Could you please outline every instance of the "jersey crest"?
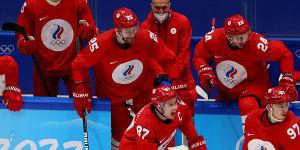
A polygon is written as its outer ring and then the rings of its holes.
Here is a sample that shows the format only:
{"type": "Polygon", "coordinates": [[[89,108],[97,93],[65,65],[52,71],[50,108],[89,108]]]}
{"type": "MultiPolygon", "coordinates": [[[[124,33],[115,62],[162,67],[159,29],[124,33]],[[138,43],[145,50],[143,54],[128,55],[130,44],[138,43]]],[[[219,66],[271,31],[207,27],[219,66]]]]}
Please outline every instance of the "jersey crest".
{"type": "Polygon", "coordinates": [[[49,49],[55,51],[62,51],[69,47],[72,42],[74,36],[74,32],[71,26],[67,21],[60,19],[55,19],[51,20],[44,25],[41,32],[41,39],[44,45],[49,49]]]}
{"type": "Polygon", "coordinates": [[[141,74],[143,70],[143,65],[141,61],[137,59],[136,59],[129,61],[118,65],[116,69],[114,70],[112,74],[112,78],[114,81],[115,82],[121,84],[127,84],[131,83],[137,79],[141,74]]]}
{"type": "Polygon", "coordinates": [[[264,141],[259,139],[253,139],[250,141],[249,142],[247,146],[249,150],[255,150],[253,149],[262,150],[275,150],[275,148],[272,143],[268,141],[264,141]]]}
{"type": "Polygon", "coordinates": [[[232,89],[233,88],[238,84],[247,78],[247,72],[245,68],[241,65],[233,61],[227,60],[225,61],[223,61],[218,64],[217,63],[216,69],[217,75],[221,83],[228,88],[232,89]]]}

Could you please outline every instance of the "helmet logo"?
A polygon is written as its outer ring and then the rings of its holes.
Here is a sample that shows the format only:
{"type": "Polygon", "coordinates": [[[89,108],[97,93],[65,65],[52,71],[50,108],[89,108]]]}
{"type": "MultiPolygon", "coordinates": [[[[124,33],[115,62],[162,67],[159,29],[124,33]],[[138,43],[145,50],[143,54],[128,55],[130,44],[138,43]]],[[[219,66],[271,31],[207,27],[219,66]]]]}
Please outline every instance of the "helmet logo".
{"type": "Polygon", "coordinates": [[[228,23],[229,27],[231,25],[231,21],[228,21],[227,25],[228,23]]]}
{"type": "Polygon", "coordinates": [[[133,19],[132,15],[128,15],[130,16],[125,16],[127,19],[129,21],[133,19]]]}
{"type": "Polygon", "coordinates": [[[153,89],[152,91],[153,95],[156,91],[156,89],[153,89]]]}
{"type": "Polygon", "coordinates": [[[120,13],[117,13],[116,16],[116,18],[119,18],[120,17],[120,13]]]}
{"type": "Polygon", "coordinates": [[[240,26],[244,24],[244,23],[243,19],[242,21],[238,22],[239,27],[240,26]]]}
{"type": "Polygon", "coordinates": [[[177,32],[176,28],[173,28],[170,30],[171,34],[175,34],[177,32]]]}

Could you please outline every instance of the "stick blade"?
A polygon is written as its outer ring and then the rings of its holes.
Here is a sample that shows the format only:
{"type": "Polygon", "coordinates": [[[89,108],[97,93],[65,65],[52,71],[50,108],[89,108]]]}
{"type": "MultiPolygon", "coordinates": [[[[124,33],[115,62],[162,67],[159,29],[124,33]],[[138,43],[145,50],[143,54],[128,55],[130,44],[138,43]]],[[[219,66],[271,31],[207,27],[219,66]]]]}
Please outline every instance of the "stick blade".
{"type": "Polygon", "coordinates": [[[7,22],[2,25],[2,30],[4,30],[15,31],[16,29],[16,24],[11,22],[7,22]]]}
{"type": "Polygon", "coordinates": [[[208,96],[206,92],[198,85],[196,87],[196,91],[202,98],[203,96],[203,98],[208,100],[208,96]]]}

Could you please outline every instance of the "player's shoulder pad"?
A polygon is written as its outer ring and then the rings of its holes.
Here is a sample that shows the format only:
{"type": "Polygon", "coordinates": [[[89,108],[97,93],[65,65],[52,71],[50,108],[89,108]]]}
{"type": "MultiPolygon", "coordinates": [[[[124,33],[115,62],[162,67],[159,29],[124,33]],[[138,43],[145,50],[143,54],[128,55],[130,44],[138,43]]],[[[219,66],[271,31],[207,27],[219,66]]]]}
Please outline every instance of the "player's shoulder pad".
{"type": "Polygon", "coordinates": [[[245,124],[246,125],[248,129],[256,129],[256,126],[260,124],[259,122],[262,115],[266,109],[256,109],[252,111],[247,115],[247,116],[245,124]]]}
{"type": "Polygon", "coordinates": [[[216,41],[220,39],[221,36],[224,36],[225,38],[225,32],[224,28],[217,28],[217,29],[209,31],[210,32],[206,33],[207,34],[203,37],[205,41],[205,43],[212,44],[210,43],[215,43],[216,41]]]}
{"type": "Polygon", "coordinates": [[[137,35],[137,38],[144,42],[144,44],[151,43],[152,45],[153,41],[157,43],[159,43],[159,38],[156,34],[151,31],[147,29],[144,29],[140,28],[137,35]]]}
{"type": "Polygon", "coordinates": [[[269,42],[263,35],[258,33],[252,32],[251,34],[250,32],[249,42],[251,50],[256,53],[260,53],[263,54],[268,51],[268,50],[270,46],[269,47],[269,42]]]}

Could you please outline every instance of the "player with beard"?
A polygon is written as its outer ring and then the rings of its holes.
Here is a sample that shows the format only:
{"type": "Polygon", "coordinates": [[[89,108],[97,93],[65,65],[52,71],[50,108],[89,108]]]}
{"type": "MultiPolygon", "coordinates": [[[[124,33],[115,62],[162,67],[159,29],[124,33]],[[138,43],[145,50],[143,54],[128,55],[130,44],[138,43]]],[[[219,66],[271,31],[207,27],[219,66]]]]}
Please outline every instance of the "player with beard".
{"type": "Polygon", "coordinates": [[[187,105],[182,101],[180,99],[176,92],[171,88],[165,85],[161,85],[152,90],[151,103],[147,105],[141,110],[137,114],[124,134],[120,143],[120,150],[155,150],[153,149],[163,150],[168,148],[174,146],[174,136],[178,127],[185,135],[189,143],[189,148],[192,150],[207,150],[205,141],[203,136],[198,136],[195,128],[193,124],[191,119],[191,115],[187,105]]]}
{"type": "Polygon", "coordinates": [[[265,95],[264,100],[267,105],[267,108],[254,110],[250,113],[248,115],[245,126],[245,140],[243,146],[243,150],[255,150],[260,149],[275,150],[295,150],[300,148],[300,119],[290,111],[287,109],[290,107],[293,97],[284,87],[278,86],[280,87],[271,88],[267,91],[265,95]]]}
{"type": "Polygon", "coordinates": [[[88,68],[94,65],[95,85],[96,94],[98,98],[109,98],[111,102],[112,149],[117,149],[123,133],[129,125],[132,119],[127,107],[130,107],[135,114],[144,106],[149,103],[148,98],[153,86],[153,81],[149,80],[156,77],[155,83],[160,84],[162,80],[168,82],[168,77],[172,79],[179,78],[178,65],[176,61],[176,55],[169,49],[165,45],[162,40],[153,33],[147,30],[140,30],[137,17],[132,11],[127,8],[120,8],[113,13],[113,20],[115,28],[101,34],[91,40],[86,48],[78,54],[72,65],[74,77],[78,90],[74,92],[74,105],[79,115],[82,117],[82,111],[86,108],[91,113],[91,105],[90,96],[85,88],[86,82],[83,77],[84,73],[88,71],[88,68]],[[162,73],[165,78],[163,78],[162,73]]]}
{"type": "Polygon", "coordinates": [[[218,83],[218,93],[216,101],[237,101],[239,105],[243,126],[248,113],[257,108],[264,106],[262,99],[267,88],[271,87],[271,84],[267,70],[265,66],[265,61],[278,61],[283,75],[280,81],[280,86],[287,89],[291,94],[293,101],[297,96],[297,92],[295,88],[295,81],[292,75],[294,67],[293,55],[282,42],[273,40],[269,41],[262,35],[258,33],[252,32],[250,30],[248,21],[238,14],[225,19],[224,28],[220,28],[213,30],[205,35],[197,45],[195,49],[195,54],[193,60],[194,67],[198,73],[201,85],[206,89],[210,88],[211,91],[218,83]],[[212,58],[217,78],[217,82],[212,68],[208,63],[212,58]]]}

